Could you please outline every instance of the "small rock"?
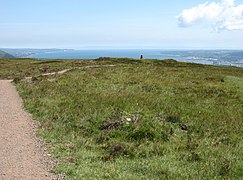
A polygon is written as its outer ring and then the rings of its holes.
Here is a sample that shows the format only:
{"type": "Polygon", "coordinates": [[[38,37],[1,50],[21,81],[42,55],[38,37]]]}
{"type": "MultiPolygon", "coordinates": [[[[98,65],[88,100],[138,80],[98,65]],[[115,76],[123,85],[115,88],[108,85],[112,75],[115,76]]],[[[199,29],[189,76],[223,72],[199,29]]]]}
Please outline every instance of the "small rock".
{"type": "Polygon", "coordinates": [[[188,131],[188,126],[184,124],[180,124],[180,126],[181,130],[186,131],[188,131]]]}
{"type": "Polygon", "coordinates": [[[131,122],[133,120],[130,118],[126,118],[126,121],[131,122]]]}

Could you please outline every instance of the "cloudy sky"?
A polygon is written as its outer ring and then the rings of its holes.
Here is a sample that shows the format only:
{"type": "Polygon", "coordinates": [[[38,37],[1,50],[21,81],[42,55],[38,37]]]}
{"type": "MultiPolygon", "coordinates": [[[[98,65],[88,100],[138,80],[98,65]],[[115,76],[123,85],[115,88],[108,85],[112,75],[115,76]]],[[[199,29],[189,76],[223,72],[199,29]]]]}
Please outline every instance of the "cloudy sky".
{"type": "Polygon", "coordinates": [[[150,48],[173,49],[243,49],[243,0],[214,0],[210,1],[200,0],[121,0],[18,0],[0,0],[0,48],[73,48],[77,49],[88,48],[150,48]]]}

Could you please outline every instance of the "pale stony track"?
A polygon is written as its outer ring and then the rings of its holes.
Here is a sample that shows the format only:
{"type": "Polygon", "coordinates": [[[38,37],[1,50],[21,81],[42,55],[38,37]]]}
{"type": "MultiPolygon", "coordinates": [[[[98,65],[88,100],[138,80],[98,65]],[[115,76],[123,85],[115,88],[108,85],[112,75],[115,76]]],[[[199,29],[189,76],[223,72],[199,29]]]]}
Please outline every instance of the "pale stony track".
{"type": "Polygon", "coordinates": [[[56,176],[47,171],[54,165],[53,161],[50,161],[47,154],[44,149],[41,142],[35,135],[35,124],[30,115],[23,110],[22,101],[17,92],[13,84],[8,80],[0,80],[0,180],[42,180],[57,179],[56,176]]]}
{"type": "MultiPolygon", "coordinates": [[[[118,65],[94,65],[92,66],[77,67],[61,70],[56,72],[44,73],[40,75],[43,76],[50,76],[54,75],[63,74],[68,72],[72,70],[81,70],[91,68],[107,67],[115,67],[118,65]]],[[[33,77],[25,77],[25,79],[30,79],[33,77]]]]}

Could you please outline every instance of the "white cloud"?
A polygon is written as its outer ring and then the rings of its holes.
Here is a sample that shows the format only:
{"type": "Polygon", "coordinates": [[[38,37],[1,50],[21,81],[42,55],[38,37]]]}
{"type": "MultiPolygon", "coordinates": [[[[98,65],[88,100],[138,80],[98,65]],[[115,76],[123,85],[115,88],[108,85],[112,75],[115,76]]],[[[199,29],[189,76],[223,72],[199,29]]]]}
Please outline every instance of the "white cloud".
{"type": "Polygon", "coordinates": [[[181,27],[190,27],[194,25],[199,25],[208,26],[212,28],[217,31],[224,30],[243,30],[243,4],[237,5],[236,6],[235,0],[223,0],[220,2],[204,3],[192,8],[183,10],[177,17],[178,19],[178,25],[181,27]]]}

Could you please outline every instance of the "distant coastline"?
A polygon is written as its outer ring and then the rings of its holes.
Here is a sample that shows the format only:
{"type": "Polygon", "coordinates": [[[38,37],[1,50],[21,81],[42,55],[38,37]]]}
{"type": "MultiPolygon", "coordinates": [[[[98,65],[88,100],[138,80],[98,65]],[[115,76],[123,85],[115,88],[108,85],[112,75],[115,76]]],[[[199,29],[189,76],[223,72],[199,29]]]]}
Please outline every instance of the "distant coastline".
{"type": "Polygon", "coordinates": [[[85,49],[81,50],[67,49],[2,49],[15,57],[26,58],[49,59],[93,59],[101,57],[127,58],[133,58],[138,59],[142,54],[145,59],[156,59],[160,60],[167,59],[174,59],[178,61],[198,63],[202,64],[234,66],[243,67],[243,51],[239,50],[178,50],[144,49],[85,49]]]}

